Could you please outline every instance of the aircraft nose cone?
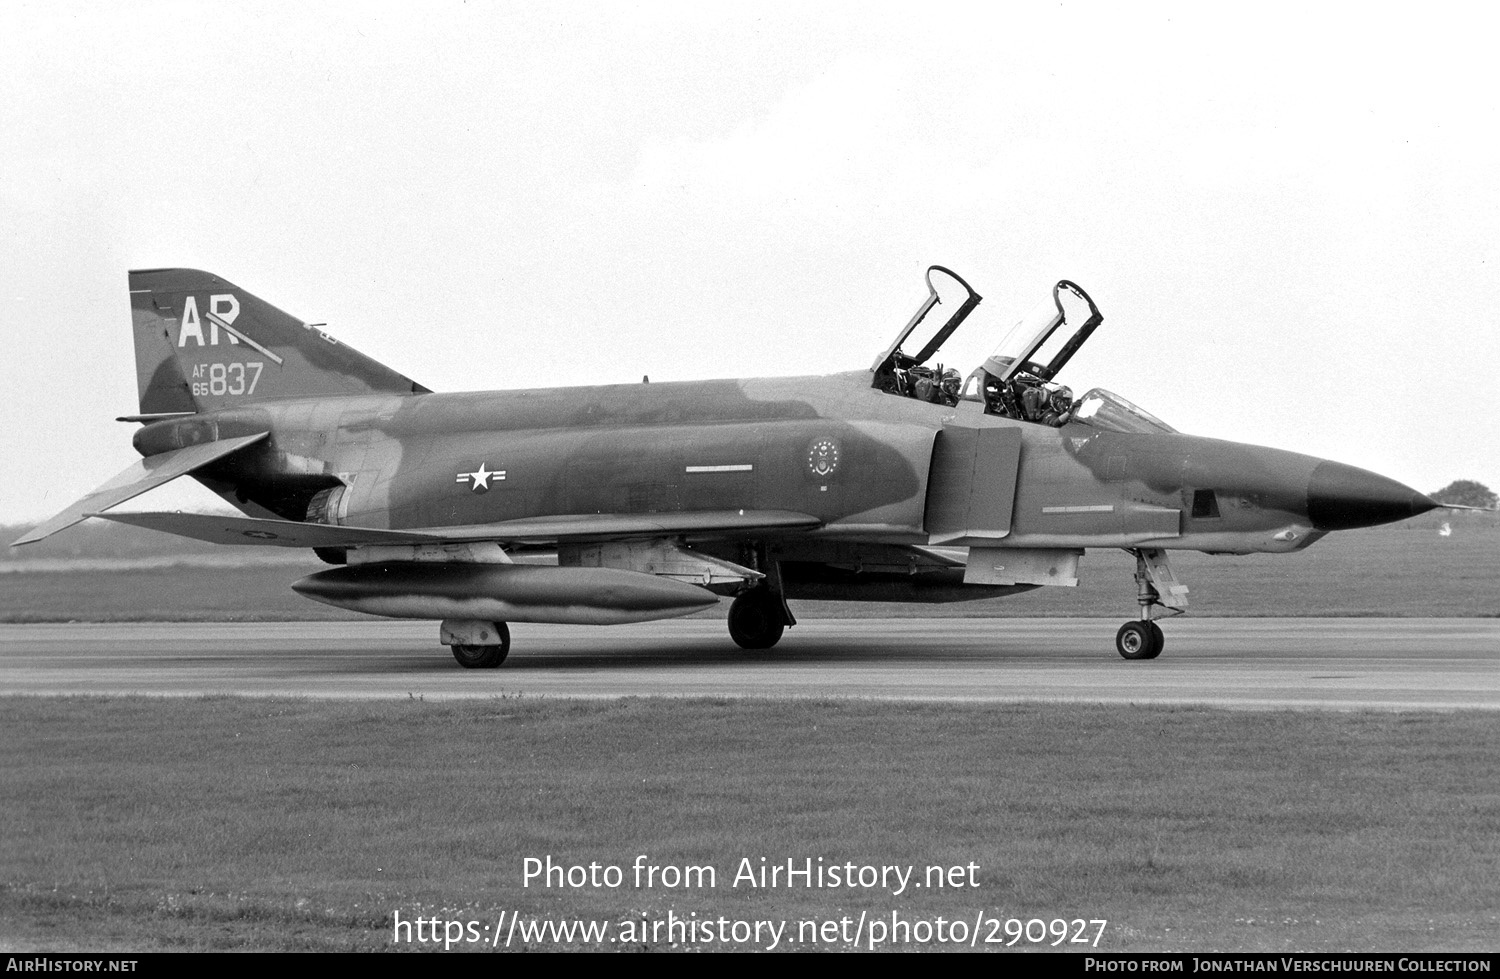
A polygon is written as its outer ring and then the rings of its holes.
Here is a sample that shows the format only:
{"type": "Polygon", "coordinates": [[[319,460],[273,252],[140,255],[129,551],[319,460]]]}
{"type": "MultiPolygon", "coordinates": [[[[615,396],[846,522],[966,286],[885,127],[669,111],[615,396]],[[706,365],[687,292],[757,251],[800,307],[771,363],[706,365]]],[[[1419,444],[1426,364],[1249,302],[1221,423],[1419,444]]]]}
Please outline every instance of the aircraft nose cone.
{"type": "Polygon", "coordinates": [[[1315,468],[1308,482],[1308,515],[1316,529],[1326,531],[1373,526],[1403,519],[1435,509],[1438,504],[1426,496],[1396,481],[1365,470],[1331,461],[1324,461],[1315,468]]]}

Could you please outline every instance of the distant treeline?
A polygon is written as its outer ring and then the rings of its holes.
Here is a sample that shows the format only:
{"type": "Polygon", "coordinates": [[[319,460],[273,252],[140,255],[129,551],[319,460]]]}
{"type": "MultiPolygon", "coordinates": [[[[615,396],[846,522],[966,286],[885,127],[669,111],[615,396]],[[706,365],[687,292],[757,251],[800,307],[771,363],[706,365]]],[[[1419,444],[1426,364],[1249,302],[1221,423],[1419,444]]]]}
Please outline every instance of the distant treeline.
{"type": "Polygon", "coordinates": [[[1487,528],[1500,528],[1500,511],[1453,511],[1440,509],[1391,525],[1390,529],[1411,530],[1429,530],[1439,528],[1444,524],[1449,524],[1456,530],[1460,528],[1476,529],[1487,528]]]}

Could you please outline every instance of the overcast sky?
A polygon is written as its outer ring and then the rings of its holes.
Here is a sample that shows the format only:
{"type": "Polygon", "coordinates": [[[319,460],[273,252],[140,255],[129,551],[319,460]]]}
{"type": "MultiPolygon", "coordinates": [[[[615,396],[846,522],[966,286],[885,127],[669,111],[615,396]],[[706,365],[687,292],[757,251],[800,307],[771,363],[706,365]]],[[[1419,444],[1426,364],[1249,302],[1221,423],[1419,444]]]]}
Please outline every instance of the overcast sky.
{"type": "Polygon", "coordinates": [[[0,327],[6,340],[0,521],[39,520],[130,464],[132,426],[111,420],[137,408],[125,270],[176,265],[211,270],[438,391],[835,372],[866,367],[924,298],[927,265],[951,266],[986,298],[941,358],[967,373],[1059,277],[1078,281],[1104,311],[1104,325],[1061,377],[1076,390],[1107,386],[1187,432],[1275,446],[1363,466],[1427,491],[1467,477],[1500,489],[1500,342],[1493,322],[1500,299],[1500,121],[1490,8],[1272,5],[527,3],[508,4],[11,3],[0,7],[6,50],[0,61],[0,327]]]}

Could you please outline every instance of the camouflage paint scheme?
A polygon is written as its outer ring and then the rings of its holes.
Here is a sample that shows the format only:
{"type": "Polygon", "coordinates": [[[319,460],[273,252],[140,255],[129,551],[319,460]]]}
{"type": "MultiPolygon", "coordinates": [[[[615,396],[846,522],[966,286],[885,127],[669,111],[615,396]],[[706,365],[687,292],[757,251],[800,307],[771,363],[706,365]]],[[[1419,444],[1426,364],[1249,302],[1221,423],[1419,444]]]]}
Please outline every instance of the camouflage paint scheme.
{"type": "Polygon", "coordinates": [[[1075,582],[1077,555],[1088,547],[1124,547],[1142,556],[1142,619],[1172,585],[1163,551],[1189,549],[1236,553],[1298,550],[1330,531],[1400,519],[1436,505],[1406,487],[1372,473],[1298,454],[1154,429],[1127,432],[1076,418],[1058,427],[994,415],[980,399],[935,404],[882,390],[878,368],[828,376],[436,394],[219,277],[188,268],[130,273],[140,401],[134,444],[144,461],[17,542],[33,541],[178,475],[190,474],[246,514],[245,518],[109,515],[128,522],[226,543],[314,546],[326,560],[351,566],[305,588],[310,597],[381,614],[458,619],[450,604],[470,587],[524,621],[627,621],[548,617],[559,604],[587,607],[604,584],[581,573],[606,567],[626,575],[620,615],[684,614],[730,593],[759,595],[773,619],[785,596],[950,601],[1075,582]],[[497,597],[495,581],[521,581],[508,555],[541,548],[558,550],[559,565],[528,585],[550,595],[538,612],[497,597]],[[421,546],[497,543],[493,566],[433,570],[421,546]],[[653,573],[692,593],[643,587],[653,573]],[[630,581],[642,582],[640,607],[630,611],[630,581]],[[721,564],[683,572],[698,556],[721,564]]]}

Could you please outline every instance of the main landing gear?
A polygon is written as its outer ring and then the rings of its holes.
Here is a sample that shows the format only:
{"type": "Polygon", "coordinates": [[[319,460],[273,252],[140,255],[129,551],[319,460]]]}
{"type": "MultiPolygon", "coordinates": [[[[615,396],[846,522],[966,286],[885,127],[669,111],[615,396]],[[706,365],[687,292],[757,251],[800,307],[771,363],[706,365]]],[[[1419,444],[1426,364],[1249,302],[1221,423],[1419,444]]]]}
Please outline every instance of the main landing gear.
{"type": "Polygon", "coordinates": [[[510,646],[510,635],[506,623],[477,620],[443,620],[440,627],[440,642],[451,647],[455,659],[459,665],[467,669],[492,669],[500,666],[507,657],[510,646]]]}
{"type": "Polygon", "coordinates": [[[1165,551],[1158,549],[1130,549],[1131,553],[1136,557],[1137,567],[1134,577],[1137,584],[1140,619],[1124,623],[1116,634],[1116,646],[1118,654],[1128,660],[1149,660],[1158,657],[1164,648],[1164,636],[1161,629],[1152,618],[1152,608],[1163,607],[1167,614],[1181,614],[1186,611],[1188,588],[1177,581],[1168,563],[1165,551]]]}
{"type": "Polygon", "coordinates": [[[737,597],[731,605],[728,615],[728,625],[730,636],[739,647],[749,650],[760,650],[772,648],[781,638],[786,626],[796,623],[781,595],[763,586],[750,589],[737,597]]]}
{"type": "Polygon", "coordinates": [[[744,556],[746,564],[764,573],[756,585],[740,593],[732,603],[728,615],[728,627],[731,638],[740,648],[748,650],[762,650],[771,648],[780,640],[786,627],[796,625],[796,620],[786,602],[778,563],[764,543],[749,546],[744,556]]]}

